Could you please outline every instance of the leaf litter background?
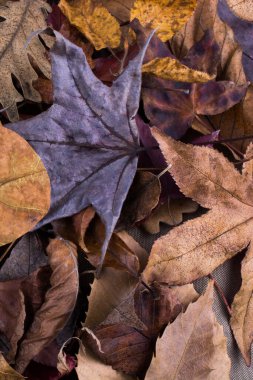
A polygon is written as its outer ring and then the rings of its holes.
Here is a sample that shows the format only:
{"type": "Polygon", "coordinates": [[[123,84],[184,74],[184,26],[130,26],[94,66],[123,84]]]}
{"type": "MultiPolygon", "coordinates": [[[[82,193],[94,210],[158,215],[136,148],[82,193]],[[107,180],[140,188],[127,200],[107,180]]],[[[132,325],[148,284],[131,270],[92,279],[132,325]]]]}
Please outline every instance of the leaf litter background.
{"type": "Polygon", "coordinates": [[[1,0],[0,5],[0,35],[1,111],[0,199],[1,216],[0,241],[1,265],[0,378],[57,379],[61,378],[146,379],[196,378],[211,379],[250,379],[253,375],[251,367],[252,315],[252,254],[251,232],[253,179],[252,116],[252,53],[253,9],[250,1],[200,0],[175,1],[153,0],[119,1],[61,0],[59,5],[51,2],[26,0],[10,1],[1,0]]]}

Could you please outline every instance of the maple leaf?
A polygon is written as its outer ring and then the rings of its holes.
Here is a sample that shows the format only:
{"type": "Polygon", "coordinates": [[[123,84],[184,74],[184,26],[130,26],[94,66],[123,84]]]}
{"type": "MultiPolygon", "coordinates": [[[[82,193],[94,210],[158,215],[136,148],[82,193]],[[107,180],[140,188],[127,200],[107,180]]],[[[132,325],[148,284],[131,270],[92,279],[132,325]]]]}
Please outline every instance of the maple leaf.
{"type": "Polygon", "coordinates": [[[94,46],[96,50],[99,50],[107,47],[116,48],[120,45],[121,35],[120,26],[118,22],[108,11],[102,4],[94,5],[91,0],[85,0],[87,1],[79,0],[72,1],[64,0],[60,0],[59,7],[72,24],[78,28],[94,46]]]}
{"type": "Polygon", "coordinates": [[[227,353],[226,340],[222,328],[217,321],[212,309],[213,299],[213,283],[209,283],[206,292],[194,303],[189,305],[185,313],[179,315],[177,319],[167,327],[162,336],[158,341],[156,347],[156,356],[152,361],[145,378],[146,380],[181,379],[188,379],[186,378],[215,380],[220,377],[223,380],[229,380],[231,364],[227,353]]]}
{"type": "Polygon", "coordinates": [[[57,33],[57,41],[52,51],[52,70],[54,81],[54,104],[49,110],[29,120],[7,125],[9,128],[18,132],[31,144],[42,159],[48,171],[51,182],[51,207],[48,214],[37,227],[39,227],[56,219],[72,215],[80,211],[91,204],[96,210],[106,227],[105,240],[102,249],[102,263],[109,240],[118,219],[124,201],[136,171],[137,157],[140,148],[138,142],[138,133],[134,118],[139,105],[141,78],[141,65],[144,53],[149,40],[134,60],[130,62],[127,68],[110,88],[106,86],[94,76],[85,58],[83,51],[57,33]],[[63,156],[66,163],[62,163],[63,156]]]}
{"type": "Polygon", "coordinates": [[[153,135],[157,140],[168,164],[171,164],[170,172],[183,193],[197,202],[202,206],[211,210],[204,215],[175,228],[166,235],[158,239],[153,245],[148,264],[143,273],[145,280],[149,282],[155,281],[173,284],[184,284],[206,275],[247,246],[251,239],[251,224],[253,216],[253,206],[251,200],[253,192],[252,182],[245,176],[240,174],[228,160],[220,153],[210,148],[187,145],[169,138],[157,129],[153,129],[153,135]]]}
{"type": "Polygon", "coordinates": [[[0,154],[1,169],[0,178],[0,211],[2,220],[4,220],[0,227],[0,246],[13,241],[34,227],[46,214],[49,208],[50,200],[50,183],[48,175],[44,166],[38,155],[24,139],[16,133],[3,127],[0,123],[0,145],[2,148],[0,154]]]}
{"type": "Polygon", "coordinates": [[[153,29],[157,29],[157,34],[161,40],[165,42],[173,36],[173,34],[181,28],[192,14],[194,10],[196,4],[196,0],[176,0],[172,2],[168,2],[167,0],[136,0],[133,7],[131,11],[131,21],[135,18],[139,19],[140,23],[144,26],[148,26],[153,29]]]}
{"type": "MultiPolygon", "coordinates": [[[[29,60],[28,55],[34,60],[42,72],[46,77],[50,77],[50,65],[45,55],[46,51],[38,36],[32,39],[27,47],[25,47],[27,40],[33,32],[46,28],[45,16],[44,11],[50,11],[50,7],[45,1],[41,0],[36,1],[32,0],[21,0],[17,2],[9,1],[0,9],[0,17],[4,20],[0,22],[0,86],[5,89],[1,92],[0,101],[3,107],[6,108],[6,112],[10,120],[14,121],[18,119],[18,113],[16,103],[21,101],[25,98],[37,102],[41,100],[39,93],[33,88],[32,83],[38,77],[29,60]],[[12,78],[13,73],[21,85],[23,96],[15,89],[12,78]]],[[[50,44],[49,36],[43,36],[42,38],[45,42],[50,44]]]]}

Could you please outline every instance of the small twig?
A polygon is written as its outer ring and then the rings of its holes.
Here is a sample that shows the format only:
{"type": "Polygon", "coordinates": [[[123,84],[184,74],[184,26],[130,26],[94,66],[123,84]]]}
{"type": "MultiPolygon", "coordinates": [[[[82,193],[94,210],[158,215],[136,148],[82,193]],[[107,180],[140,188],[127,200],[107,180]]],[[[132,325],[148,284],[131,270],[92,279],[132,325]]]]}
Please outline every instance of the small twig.
{"type": "Polygon", "coordinates": [[[223,291],[217,282],[211,274],[209,274],[208,277],[212,280],[214,281],[214,285],[219,295],[224,303],[229,315],[231,316],[232,314],[231,308],[230,307],[225,296],[223,291]]]}
{"type": "Polygon", "coordinates": [[[167,165],[169,166],[165,168],[162,172],[157,175],[157,177],[158,179],[166,173],[172,166],[172,164],[169,164],[171,165],[167,165]]]}

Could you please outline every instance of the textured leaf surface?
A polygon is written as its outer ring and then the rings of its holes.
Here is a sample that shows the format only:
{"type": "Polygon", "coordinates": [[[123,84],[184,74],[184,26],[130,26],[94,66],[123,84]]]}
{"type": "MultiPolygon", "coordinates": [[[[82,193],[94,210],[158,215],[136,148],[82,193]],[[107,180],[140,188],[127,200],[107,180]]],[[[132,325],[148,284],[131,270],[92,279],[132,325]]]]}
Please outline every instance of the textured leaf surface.
{"type": "Polygon", "coordinates": [[[44,166],[40,158],[26,141],[16,133],[5,128],[0,125],[0,144],[1,148],[0,155],[0,163],[1,167],[0,178],[0,211],[1,217],[5,222],[1,223],[0,232],[0,246],[13,241],[31,229],[42,219],[49,209],[50,201],[50,183],[48,175],[44,166]]]}
{"type": "Polygon", "coordinates": [[[52,275],[50,280],[51,286],[46,293],[44,302],[40,308],[36,313],[34,319],[21,344],[16,362],[16,369],[22,373],[33,357],[52,341],[63,328],[67,322],[74,308],[76,302],[78,291],[78,274],[76,252],[72,244],[61,239],[54,239],[49,244],[47,251],[49,258],[49,263],[52,269],[52,275]]]}
{"type": "Polygon", "coordinates": [[[88,64],[82,50],[57,34],[57,41],[52,51],[52,69],[54,81],[54,104],[49,110],[30,120],[8,125],[9,128],[15,130],[28,140],[42,159],[49,173],[52,188],[51,207],[49,212],[39,226],[60,218],[72,215],[82,210],[91,204],[97,211],[106,227],[106,237],[102,250],[105,255],[107,245],[120,213],[122,205],[135,174],[139,147],[138,140],[138,131],[133,117],[136,113],[139,105],[141,78],[141,65],[145,48],[129,64],[127,68],[110,88],[106,86],[95,77],[88,64]]]}
{"type": "Polygon", "coordinates": [[[22,375],[17,372],[11,367],[9,365],[4,358],[2,354],[0,354],[0,379],[3,380],[21,380],[25,379],[22,375]]]}
{"type": "Polygon", "coordinates": [[[91,0],[85,0],[87,1],[79,0],[72,1],[66,0],[61,0],[59,6],[62,11],[72,24],[77,27],[94,46],[98,50],[108,47],[113,48],[117,48],[120,43],[121,35],[120,26],[118,22],[108,11],[102,4],[94,5],[91,0]]]}
{"type": "Polygon", "coordinates": [[[140,23],[144,26],[149,26],[154,29],[158,28],[157,29],[157,33],[159,37],[162,41],[166,41],[172,37],[174,33],[182,27],[193,12],[196,4],[196,0],[176,0],[172,1],[162,0],[136,0],[133,7],[131,11],[131,21],[135,18],[139,19],[140,23]]]}
{"type": "Polygon", "coordinates": [[[189,305],[185,313],[179,315],[177,319],[173,323],[168,326],[162,336],[158,341],[156,347],[156,356],[152,361],[145,378],[147,380],[165,380],[181,380],[189,378],[215,380],[220,377],[223,380],[229,380],[230,368],[231,366],[227,351],[226,339],[223,332],[223,328],[219,324],[212,309],[213,297],[213,284],[210,283],[204,295],[199,298],[195,303],[189,305]]]}
{"type": "Polygon", "coordinates": [[[211,272],[218,266],[247,246],[251,238],[251,231],[253,216],[253,206],[252,202],[253,190],[252,182],[240,174],[228,160],[220,153],[207,147],[200,147],[183,144],[168,137],[155,128],[153,134],[157,140],[168,164],[172,165],[169,170],[183,193],[203,206],[212,210],[202,216],[175,228],[166,235],[158,239],[153,245],[149,261],[144,273],[144,278],[149,282],[154,280],[171,284],[181,284],[190,282],[211,272]]]}
{"type": "Polygon", "coordinates": [[[9,118],[12,122],[18,119],[18,113],[16,103],[23,99],[22,95],[15,89],[12,79],[12,73],[17,78],[21,86],[23,94],[25,98],[34,101],[40,101],[40,94],[32,87],[32,82],[37,79],[37,75],[35,71],[32,67],[28,57],[28,53],[36,63],[45,76],[50,77],[50,66],[45,54],[45,48],[37,36],[32,39],[27,47],[25,47],[27,40],[33,32],[46,28],[45,15],[45,10],[50,11],[50,7],[45,1],[41,0],[36,1],[32,0],[21,0],[17,2],[13,1],[7,2],[0,10],[0,17],[4,19],[0,24],[0,87],[5,90],[1,92],[0,101],[3,107],[8,107],[7,112],[9,118]]]}
{"type": "Polygon", "coordinates": [[[185,82],[206,82],[213,79],[215,77],[203,72],[194,70],[184,65],[175,59],[168,57],[163,58],[156,58],[149,62],[143,65],[142,70],[145,73],[150,73],[155,75],[164,79],[185,82]]]}
{"type": "Polygon", "coordinates": [[[237,0],[227,0],[227,2],[232,11],[239,17],[246,20],[251,21],[253,21],[253,12],[251,0],[243,0],[238,2],[237,0]]]}

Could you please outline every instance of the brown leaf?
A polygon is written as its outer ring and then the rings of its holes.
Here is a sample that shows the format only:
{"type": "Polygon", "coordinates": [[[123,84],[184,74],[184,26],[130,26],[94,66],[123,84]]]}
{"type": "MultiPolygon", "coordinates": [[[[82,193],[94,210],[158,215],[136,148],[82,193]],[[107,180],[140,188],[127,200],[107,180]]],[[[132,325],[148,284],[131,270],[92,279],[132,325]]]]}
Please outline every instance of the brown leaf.
{"type": "Polygon", "coordinates": [[[50,204],[50,181],[46,170],[40,158],[26,141],[16,133],[10,130],[5,128],[0,123],[0,146],[2,147],[0,155],[1,168],[0,181],[0,214],[5,223],[1,223],[0,234],[0,246],[13,241],[34,227],[43,217],[48,211],[50,204]]]}
{"type": "Polygon", "coordinates": [[[102,4],[106,7],[113,16],[121,22],[126,22],[130,20],[130,11],[133,5],[135,0],[102,0],[102,4]]]}
{"type": "Polygon", "coordinates": [[[155,234],[160,232],[160,223],[164,223],[173,226],[180,224],[183,220],[183,213],[192,213],[196,211],[198,207],[198,204],[190,199],[183,198],[181,199],[168,199],[168,201],[163,204],[159,205],[146,220],[142,222],[142,226],[148,233],[155,234]]]}
{"type": "Polygon", "coordinates": [[[11,367],[9,365],[6,361],[1,353],[0,354],[0,379],[3,380],[24,380],[25,378],[18,373],[11,367]]]}
{"type": "Polygon", "coordinates": [[[213,299],[213,284],[210,283],[204,295],[199,298],[195,303],[189,305],[185,313],[179,315],[175,322],[169,325],[163,334],[162,338],[158,340],[156,347],[156,356],[152,361],[145,378],[147,380],[154,380],[173,379],[177,380],[190,379],[202,379],[215,380],[219,378],[223,380],[229,380],[229,376],[231,364],[227,352],[226,339],[223,332],[223,328],[218,323],[212,309],[213,299]]]}
{"type": "Polygon", "coordinates": [[[232,315],[230,323],[234,335],[240,350],[242,354],[247,365],[250,366],[251,362],[251,354],[250,350],[253,337],[252,319],[253,317],[253,299],[252,295],[253,291],[253,280],[252,276],[253,266],[253,255],[252,242],[249,247],[245,257],[242,262],[241,273],[242,278],[242,282],[241,287],[239,291],[235,296],[231,307],[232,315]]]}
{"type": "Polygon", "coordinates": [[[49,258],[49,262],[53,272],[50,280],[51,286],[46,293],[44,303],[36,313],[34,319],[21,344],[16,363],[17,370],[22,373],[32,358],[55,338],[58,333],[65,325],[75,305],[78,292],[78,274],[75,248],[70,243],[60,239],[54,239],[49,244],[47,250],[49,258]]]}
{"type": "Polygon", "coordinates": [[[189,283],[195,279],[211,273],[215,268],[233,256],[247,246],[251,238],[252,205],[251,201],[253,194],[252,182],[240,174],[228,160],[220,153],[211,148],[186,145],[167,137],[157,129],[153,129],[153,135],[157,140],[170,168],[170,172],[176,181],[181,191],[187,196],[200,203],[203,207],[211,209],[208,213],[175,228],[166,235],[158,239],[153,246],[148,264],[143,273],[145,281],[150,282],[154,281],[165,282],[171,285],[189,283]]]}
{"type": "Polygon", "coordinates": [[[156,175],[146,171],[137,172],[123,207],[120,219],[119,224],[127,227],[132,225],[139,221],[140,221],[147,217],[151,212],[158,204],[161,191],[161,185],[159,180],[156,175]]]}
{"type": "Polygon", "coordinates": [[[243,164],[242,172],[244,176],[245,176],[250,180],[252,181],[253,179],[253,143],[251,142],[248,146],[244,156],[245,161],[243,164]]]}
{"type": "Polygon", "coordinates": [[[239,17],[245,20],[252,21],[253,21],[253,13],[252,4],[251,0],[243,0],[238,2],[238,0],[227,0],[227,2],[232,11],[239,17]]]}
{"type": "Polygon", "coordinates": [[[43,102],[51,105],[53,102],[53,86],[51,80],[43,78],[39,78],[33,82],[33,87],[38,91],[41,96],[42,103],[43,102]]]}
{"type": "MultiPolygon", "coordinates": [[[[78,365],[76,369],[77,374],[80,380],[84,379],[89,380],[99,379],[108,380],[133,380],[137,378],[115,371],[109,366],[104,363],[92,353],[92,351],[87,348],[85,349],[81,343],[77,357],[78,361],[78,365]]],[[[93,341],[99,351],[101,352],[101,346],[99,341],[95,335],[93,334],[91,330],[87,329],[86,330],[87,333],[93,341]]]]}

